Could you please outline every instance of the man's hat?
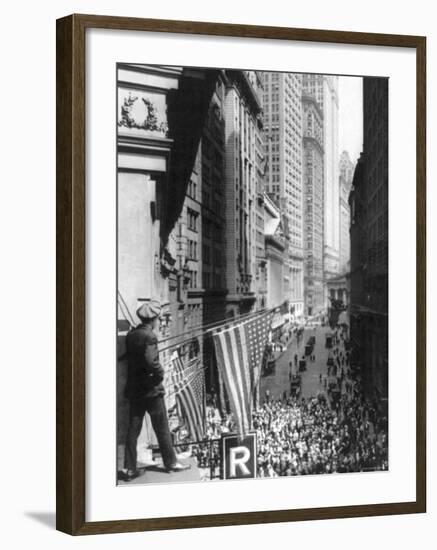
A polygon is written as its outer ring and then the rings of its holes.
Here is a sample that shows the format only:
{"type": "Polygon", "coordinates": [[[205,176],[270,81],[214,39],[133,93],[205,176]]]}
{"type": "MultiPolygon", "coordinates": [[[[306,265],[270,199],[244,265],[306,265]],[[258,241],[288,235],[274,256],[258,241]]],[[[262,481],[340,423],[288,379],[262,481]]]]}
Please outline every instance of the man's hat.
{"type": "Polygon", "coordinates": [[[139,318],[143,321],[150,320],[155,318],[159,316],[161,312],[161,307],[159,301],[155,299],[152,299],[142,304],[137,310],[136,313],[139,318]]]}

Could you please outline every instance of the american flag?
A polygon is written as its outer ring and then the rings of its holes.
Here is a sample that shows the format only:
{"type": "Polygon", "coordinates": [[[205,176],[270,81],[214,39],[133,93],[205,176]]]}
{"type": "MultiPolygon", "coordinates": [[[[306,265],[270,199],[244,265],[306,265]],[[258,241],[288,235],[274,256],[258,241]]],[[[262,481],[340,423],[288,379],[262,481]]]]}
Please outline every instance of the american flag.
{"type": "Polygon", "coordinates": [[[246,330],[249,347],[249,351],[250,369],[252,374],[252,378],[254,386],[258,384],[260,376],[262,360],[263,359],[269,331],[270,331],[273,317],[273,311],[268,311],[256,317],[252,320],[247,321],[246,330]]]}
{"type": "Polygon", "coordinates": [[[197,441],[202,440],[204,436],[205,410],[205,394],[204,373],[199,357],[192,360],[185,366],[178,352],[172,353],[171,363],[173,368],[172,375],[175,390],[176,402],[183,418],[187,423],[191,441],[197,441]]]}
{"type": "Polygon", "coordinates": [[[222,330],[218,330],[213,333],[213,337],[216,353],[217,362],[225,384],[233,414],[240,434],[247,434],[251,428],[252,394],[254,386],[258,383],[260,369],[268,334],[271,325],[272,313],[266,312],[246,321],[240,322],[222,330]]]}

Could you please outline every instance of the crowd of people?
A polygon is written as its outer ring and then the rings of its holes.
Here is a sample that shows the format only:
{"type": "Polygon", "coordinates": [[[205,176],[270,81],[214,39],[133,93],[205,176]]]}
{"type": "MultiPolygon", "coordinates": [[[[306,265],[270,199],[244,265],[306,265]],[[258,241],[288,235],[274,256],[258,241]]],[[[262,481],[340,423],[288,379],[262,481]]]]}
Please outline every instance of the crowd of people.
{"type": "MultiPolygon", "coordinates": [[[[253,428],[257,436],[257,477],[269,477],[382,470],[388,470],[388,420],[379,410],[377,406],[364,398],[359,373],[353,371],[349,363],[347,335],[340,327],[334,333],[330,364],[325,375],[319,375],[320,391],[313,397],[283,394],[275,399],[267,394],[262,404],[253,411],[253,428]]],[[[198,445],[193,449],[199,467],[208,469],[211,477],[218,477],[220,473],[220,455],[218,441],[222,434],[233,432],[235,427],[231,414],[221,416],[217,408],[207,407],[207,438],[211,442],[198,445]]]]}
{"type": "Polygon", "coordinates": [[[371,418],[375,419],[375,409],[360,400],[355,403],[347,402],[343,396],[335,409],[330,406],[329,400],[321,395],[315,398],[290,399],[285,402],[278,400],[264,403],[254,416],[254,426],[256,430],[258,443],[258,477],[270,477],[370,470],[383,470],[388,468],[387,455],[386,434],[383,423],[371,423],[371,418]]]}

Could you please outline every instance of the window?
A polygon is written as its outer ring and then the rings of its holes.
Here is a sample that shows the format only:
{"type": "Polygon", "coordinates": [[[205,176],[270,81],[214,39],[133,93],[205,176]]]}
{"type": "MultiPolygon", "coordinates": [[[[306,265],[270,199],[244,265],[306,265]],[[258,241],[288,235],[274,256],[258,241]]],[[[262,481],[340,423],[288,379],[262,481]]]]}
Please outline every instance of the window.
{"type": "Polygon", "coordinates": [[[188,253],[189,259],[193,260],[197,260],[197,242],[190,240],[188,240],[188,253]]]}
{"type": "Polygon", "coordinates": [[[192,180],[190,180],[188,188],[188,196],[196,200],[197,190],[197,183],[192,180]]]}
{"type": "Polygon", "coordinates": [[[205,273],[204,271],[203,276],[203,286],[205,289],[209,289],[211,285],[211,274],[209,273],[205,273]]]}
{"type": "Polygon", "coordinates": [[[214,262],[216,266],[221,266],[221,250],[217,248],[215,248],[214,253],[214,262]]]}
{"type": "Polygon", "coordinates": [[[197,272],[196,270],[192,270],[191,272],[190,270],[190,282],[189,287],[192,289],[197,288],[197,272]]]}
{"type": "Polygon", "coordinates": [[[187,209],[188,227],[188,228],[193,231],[197,232],[197,226],[198,212],[195,211],[189,208],[187,209]]]}

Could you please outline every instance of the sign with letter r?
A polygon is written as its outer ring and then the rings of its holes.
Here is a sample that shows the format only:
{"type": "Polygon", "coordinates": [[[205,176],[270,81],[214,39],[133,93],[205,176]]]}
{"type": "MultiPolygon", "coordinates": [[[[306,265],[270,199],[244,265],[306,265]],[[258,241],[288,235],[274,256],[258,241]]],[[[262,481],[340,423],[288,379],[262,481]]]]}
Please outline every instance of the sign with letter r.
{"type": "Polygon", "coordinates": [[[226,435],[222,436],[221,447],[222,463],[222,479],[248,479],[256,477],[256,465],[257,461],[256,444],[256,433],[251,433],[243,436],[231,435],[226,435]]]}

